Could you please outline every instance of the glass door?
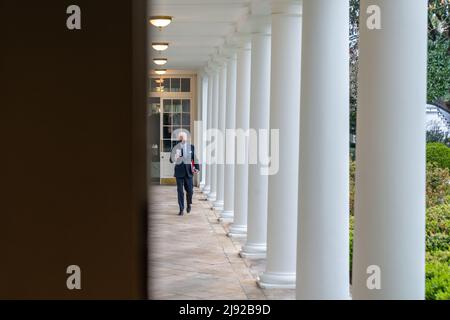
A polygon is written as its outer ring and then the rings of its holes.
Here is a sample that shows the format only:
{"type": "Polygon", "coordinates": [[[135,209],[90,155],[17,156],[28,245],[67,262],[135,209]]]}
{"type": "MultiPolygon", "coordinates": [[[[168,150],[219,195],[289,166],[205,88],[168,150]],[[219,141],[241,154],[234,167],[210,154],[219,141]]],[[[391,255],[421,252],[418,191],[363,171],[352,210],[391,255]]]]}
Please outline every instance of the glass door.
{"type": "Polygon", "coordinates": [[[161,165],[161,179],[172,178],[174,171],[174,166],[170,162],[170,153],[172,149],[178,142],[178,136],[181,131],[186,131],[190,137],[191,129],[191,99],[163,99],[162,102],[161,125],[160,124],[161,132],[161,143],[160,147],[161,151],[160,159],[161,165]]]}
{"type": "Polygon", "coordinates": [[[149,102],[147,114],[147,151],[148,157],[150,164],[150,171],[149,173],[150,183],[160,183],[160,143],[161,137],[159,127],[160,129],[160,123],[161,105],[159,97],[154,97],[149,99],[149,102]]]}

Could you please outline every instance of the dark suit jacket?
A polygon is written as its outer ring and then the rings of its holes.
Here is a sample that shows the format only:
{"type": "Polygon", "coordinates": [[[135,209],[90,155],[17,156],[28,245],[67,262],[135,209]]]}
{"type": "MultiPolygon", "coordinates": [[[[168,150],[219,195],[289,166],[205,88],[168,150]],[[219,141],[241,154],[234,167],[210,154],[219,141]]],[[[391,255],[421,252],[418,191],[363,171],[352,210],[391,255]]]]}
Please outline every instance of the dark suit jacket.
{"type": "MultiPolygon", "coordinates": [[[[179,178],[186,177],[184,176],[191,177],[193,176],[191,165],[191,163],[184,163],[180,164],[176,164],[174,170],[174,177],[179,178]]],[[[196,170],[200,170],[200,168],[197,160],[195,154],[195,149],[194,145],[191,144],[191,154],[190,161],[194,161],[195,168],[196,170]]],[[[173,155],[173,151],[172,149],[170,160],[171,163],[174,163],[173,155]]],[[[174,149],[178,147],[176,146],[175,145],[174,149]]]]}

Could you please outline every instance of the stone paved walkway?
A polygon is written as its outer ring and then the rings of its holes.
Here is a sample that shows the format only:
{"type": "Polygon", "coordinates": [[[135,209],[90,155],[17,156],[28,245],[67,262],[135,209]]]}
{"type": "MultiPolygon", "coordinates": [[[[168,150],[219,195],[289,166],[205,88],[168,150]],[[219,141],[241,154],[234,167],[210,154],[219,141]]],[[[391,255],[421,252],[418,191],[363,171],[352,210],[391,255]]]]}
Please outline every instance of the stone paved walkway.
{"type": "Polygon", "coordinates": [[[294,290],[263,290],[258,287],[255,280],[257,275],[264,270],[265,263],[264,259],[255,260],[241,259],[238,254],[241,246],[245,239],[232,240],[227,235],[227,225],[218,222],[216,213],[210,209],[208,202],[200,200],[205,198],[197,189],[194,196],[193,210],[191,214],[179,218],[175,186],[151,186],[152,203],[150,212],[150,230],[149,234],[150,250],[149,274],[150,278],[150,295],[151,299],[198,300],[205,300],[290,299],[294,299],[294,290]]]}

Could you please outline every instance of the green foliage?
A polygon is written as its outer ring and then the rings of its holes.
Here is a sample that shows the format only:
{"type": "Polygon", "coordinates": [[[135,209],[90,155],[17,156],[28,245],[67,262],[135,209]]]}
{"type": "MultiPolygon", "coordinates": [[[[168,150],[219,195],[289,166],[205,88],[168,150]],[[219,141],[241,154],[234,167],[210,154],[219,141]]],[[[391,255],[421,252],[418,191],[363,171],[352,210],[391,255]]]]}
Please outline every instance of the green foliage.
{"type": "Polygon", "coordinates": [[[427,252],[440,251],[450,251],[450,204],[445,204],[443,205],[436,206],[427,209],[426,226],[426,244],[427,252]]]}
{"type": "Polygon", "coordinates": [[[358,83],[359,59],[358,55],[359,51],[359,26],[360,4],[360,0],[350,0],[350,30],[349,34],[350,42],[349,46],[350,54],[350,66],[349,64],[350,72],[350,134],[356,134],[356,117],[357,105],[358,83]]]}
{"type": "Polygon", "coordinates": [[[426,181],[427,179],[426,188],[426,202],[428,208],[446,203],[449,203],[448,200],[450,196],[450,173],[449,169],[445,168],[441,168],[434,163],[427,163],[426,181]]]}
{"type": "Polygon", "coordinates": [[[426,152],[427,154],[427,162],[430,163],[434,163],[441,168],[446,168],[450,170],[450,148],[445,145],[446,144],[438,143],[428,143],[426,152]]]}
{"type": "Polygon", "coordinates": [[[427,253],[426,274],[426,293],[425,295],[427,300],[450,300],[450,251],[435,251],[437,252],[427,253]]]}
{"type": "Polygon", "coordinates": [[[350,216],[350,224],[349,243],[349,247],[350,253],[349,251],[350,261],[350,274],[352,273],[352,269],[353,253],[354,234],[354,216],[350,216]]]}
{"type": "MultiPolygon", "coordinates": [[[[449,169],[440,167],[436,164],[431,162],[427,164],[427,202],[428,208],[426,214],[426,248],[427,252],[426,269],[426,299],[433,300],[450,300],[450,187],[449,183],[450,179],[450,173],[449,169]]],[[[354,237],[354,205],[355,183],[355,162],[351,160],[350,165],[350,232],[349,236],[350,240],[350,272],[352,272],[353,251],[354,237]]]]}
{"type": "Polygon", "coordinates": [[[427,143],[441,143],[450,146],[450,136],[445,132],[440,129],[439,126],[433,126],[433,127],[426,131],[426,139],[427,143]]]}
{"type": "Polygon", "coordinates": [[[428,0],[428,29],[429,39],[434,40],[439,37],[443,36],[448,38],[449,34],[450,16],[449,17],[450,7],[450,0],[428,0]]]}
{"type": "Polygon", "coordinates": [[[349,203],[350,207],[350,215],[352,216],[354,215],[355,195],[355,181],[356,165],[355,161],[350,161],[350,199],[349,203]]]}
{"type": "Polygon", "coordinates": [[[428,91],[427,98],[429,102],[444,101],[450,101],[450,51],[450,45],[449,32],[450,18],[449,14],[450,10],[450,0],[429,0],[428,21],[428,37],[429,41],[428,48],[428,91]]]}
{"type": "Polygon", "coordinates": [[[429,40],[428,59],[428,85],[427,100],[430,102],[447,101],[450,87],[450,57],[449,53],[450,45],[450,40],[444,37],[440,37],[435,40],[429,40]]]}

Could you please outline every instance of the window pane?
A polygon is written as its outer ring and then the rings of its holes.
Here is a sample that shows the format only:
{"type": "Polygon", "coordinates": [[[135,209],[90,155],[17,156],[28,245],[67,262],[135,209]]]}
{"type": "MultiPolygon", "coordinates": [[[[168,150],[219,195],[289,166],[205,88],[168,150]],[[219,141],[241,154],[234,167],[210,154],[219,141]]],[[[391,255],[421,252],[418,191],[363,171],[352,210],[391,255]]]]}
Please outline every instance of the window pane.
{"type": "Polygon", "coordinates": [[[181,125],[181,115],[179,114],[173,114],[173,125],[181,125]]]}
{"type": "Polygon", "coordinates": [[[163,127],[163,139],[171,139],[171,134],[172,132],[171,127],[165,126],[167,127],[163,127]]]}
{"type": "Polygon", "coordinates": [[[182,111],[182,109],[181,100],[173,100],[173,112],[176,113],[181,113],[182,111]]]}
{"type": "Polygon", "coordinates": [[[163,125],[172,125],[172,114],[164,113],[163,116],[163,125]]]}
{"type": "Polygon", "coordinates": [[[185,114],[182,114],[182,122],[183,126],[188,125],[190,125],[190,114],[186,113],[188,114],[183,113],[185,114]]]}
{"type": "Polygon", "coordinates": [[[165,78],[162,85],[163,85],[163,91],[166,92],[170,92],[170,78],[165,78]]]}
{"type": "Polygon", "coordinates": [[[150,88],[151,92],[157,92],[157,88],[159,87],[159,84],[155,83],[157,82],[155,81],[159,79],[155,78],[151,78],[150,84],[150,88]]]}
{"type": "Polygon", "coordinates": [[[164,100],[163,105],[163,109],[165,113],[172,112],[172,101],[170,100],[164,100]]]}
{"type": "Polygon", "coordinates": [[[163,152],[170,152],[172,149],[172,141],[170,140],[163,140],[163,152]]]}
{"type": "Polygon", "coordinates": [[[183,99],[182,104],[183,113],[190,113],[190,100],[184,100],[183,99]]]}
{"type": "Polygon", "coordinates": [[[181,91],[184,92],[190,92],[190,78],[185,78],[181,79],[181,91]]]}
{"type": "Polygon", "coordinates": [[[153,92],[158,92],[165,91],[161,88],[164,88],[164,84],[160,82],[163,81],[159,78],[152,78],[150,82],[151,90],[153,92]]]}
{"type": "Polygon", "coordinates": [[[169,91],[174,92],[180,92],[180,79],[178,78],[172,78],[171,81],[171,90],[169,91]]]}

